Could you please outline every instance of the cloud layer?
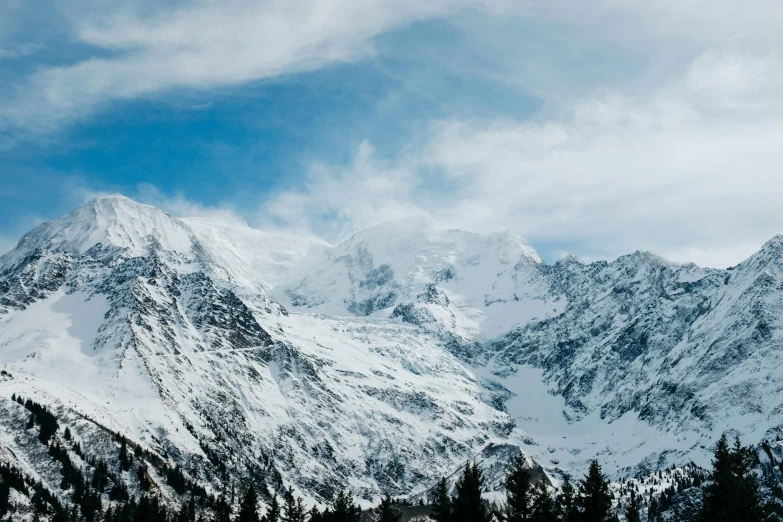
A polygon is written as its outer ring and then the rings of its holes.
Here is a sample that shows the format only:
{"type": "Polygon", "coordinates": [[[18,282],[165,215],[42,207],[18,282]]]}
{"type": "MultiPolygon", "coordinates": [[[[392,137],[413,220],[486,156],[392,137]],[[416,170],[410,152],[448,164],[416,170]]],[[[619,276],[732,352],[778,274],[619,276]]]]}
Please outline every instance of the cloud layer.
{"type": "Polygon", "coordinates": [[[92,15],[72,21],[73,38],[95,49],[94,55],[66,65],[39,69],[9,91],[0,111],[0,130],[51,131],[62,125],[91,114],[113,101],[157,94],[179,88],[204,89],[238,84],[316,69],[332,63],[358,59],[372,52],[371,39],[379,34],[413,21],[446,14],[469,3],[465,0],[396,1],[378,0],[305,0],[292,2],[280,0],[231,0],[223,2],[201,0],[153,10],[141,5],[121,5],[107,12],[106,4],[96,4],[92,15]]]}
{"type": "MultiPolygon", "coordinates": [[[[119,100],[158,96],[181,89],[212,89],[315,70],[340,62],[372,59],[376,37],[423,19],[448,18],[470,45],[470,54],[480,66],[459,70],[463,62],[446,64],[455,76],[481,75],[540,98],[542,110],[531,117],[461,118],[448,114],[437,121],[422,121],[418,132],[394,155],[376,153],[372,142],[353,143],[354,155],[347,164],[312,163],[303,182],[264,198],[255,215],[242,216],[254,224],[313,231],[332,241],[380,221],[426,211],[443,225],[482,231],[507,228],[550,251],[571,251],[587,259],[610,257],[645,248],[675,260],[722,267],[742,260],[775,233],[783,232],[783,210],[776,197],[783,189],[783,36],[783,5],[774,0],[691,0],[582,0],[518,1],[503,0],[365,1],[339,0],[192,2],[111,4],[81,0],[88,16],[66,19],[72,39],[93,51],[67,63],[40,66],[0,91],[0,135],[42,134],[81,121],[119,100]],[[611,57],[599,59],[573,51],[588,44],[611,57]],[[547,46],[526,33],[529,27],[545,28],[547,46]]],[[[140,198],[172,208],[176,214],[220,212],[142,187],[140,198]]],[[[36,53],[36,42],[12,45],[0,37],[0,58],[16,61],[21,49],[36,53]]],[[[415,89],[416,77],[405,80],[415,89]]]]}
{"type": "Polygon", "coordinates": [[[262,207],[262,215],[271,215],[301,226],[306,219],[311,227],[323,227],[324,217],[332,217],[338,231],[364,226],[408,212],[427,211],[442,225],[484,231],[507,227],[537,245],[572,251],[588,259],[613,257],[639,249],[651,250],[675,261],[691,261],[710,266],[727,266],[741,261],[772,236],[783,231],[783,209],[774,195],[783,193],[783,62],[777,54],[755,55],[706,52],[693,59],[681,74],[653,90],[614,89],[560,105],[558,115],[540,120],[465,121],[447,120],[432,125],[424,141],[391,164],[374,160],[368,143],[359,148],[354,164],[346,169],[317,166],[306,188],[282,194],[262,207]]]}

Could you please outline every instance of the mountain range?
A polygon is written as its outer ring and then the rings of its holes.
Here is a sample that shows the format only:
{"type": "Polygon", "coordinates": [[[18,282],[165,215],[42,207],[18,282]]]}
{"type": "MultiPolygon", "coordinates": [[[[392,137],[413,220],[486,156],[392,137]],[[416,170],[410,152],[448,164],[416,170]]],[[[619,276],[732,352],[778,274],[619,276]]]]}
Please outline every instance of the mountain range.
{"type": "Polygon", "coordinates": [[[383,491],[415,498],[472,457],[491,463],[522,451],[555,481],[564,473],[580,473],[596,457],[612,477],[645,474],[692,461],[706,467],[716,438],[725,430],[752,444],[779,435],[783,426],[783,368],[780,363],[783,328],[783,236],[774,237],[744,263],[723,270],[673,263],[646,251],[586,264],[571,256],[548,265],[526,241],[506,231],[486,235],[442,228],[425,216],[384,223],[358,233],[339,244],[198,218],[175,218],[157,208],[118,196],[98,198],[28,232],[0,261],[0,389],[10,400],[0,407],[0,458],[54,488],[59,476],[24,427],[25,411],[9,398],[18,394],[44,404],[81,440],[108,454],[115,451],[110,438],[119,435],[216,492],[229,483],[256,483],[273,492],[291,486],[310,502],[327,503],[344,484],[363,502],[374,503],[383,491]]]}

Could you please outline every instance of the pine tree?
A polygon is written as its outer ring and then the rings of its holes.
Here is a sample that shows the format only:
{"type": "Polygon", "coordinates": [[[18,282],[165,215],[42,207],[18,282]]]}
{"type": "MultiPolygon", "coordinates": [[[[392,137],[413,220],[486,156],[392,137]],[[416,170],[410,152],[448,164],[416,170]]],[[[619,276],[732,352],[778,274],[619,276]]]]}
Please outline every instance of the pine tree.
{"type": "Polygon", "coordinates": [[[378,511],[379,516],[378,518],[378,522],[400,522],[402,514],[398,509],[394,507],[391,496],[387,493],[382,499],[378,511]]]}
{"type": "Polygon", "coordinates": [[[274,494],[267,508],[266,513],[262,520],[264,522],[280,522],[281,512],[281,508],[278,499],[277,494],[274,494]]]}
{"type": "Polygon", "coordinates": [[[430,517],[436,522],[452,522],[452,504],[447,482],[445,478],[441,478],[441,479],[436,487],[432,510],[430,517]]]}
{"type": "Polygon", "coordinates": [[[532,497],[530,522],[558,522],[556,503],[543,481],[537,484],[533,492],[532,497]]]}
{"type": "Polygon", "coordinates": [[[612,512],[612,502],[606,478],[602,473],[600,466],[596,460],[592,460],[587,475],[579,482],[579,496],[577,500],[577,504],[580,512],[579,519],[580,522],[612,522],[615,518],[612,512]]]}
{"type": "Polygon", "coordinates": [[[771,506],[765,505],[760,494],[758,478],[754,472],[755,462],[755,455],[751,449],[742,447],[739,437],[736,437],[733,450],[733,455],[738,497],[739,498],[738,515],[741,520],[750,521],[780,520],[771,514],[771,506]]]}
{"type": "Polygon", "coordinates": [[[257,506],[258,504],[258,497],[255,488],[251,485],[248,489],[240,505],[240,511],[236,522],[260,522],[257,506]]]}
{"type": "Polygon", "coordinates": [[[354,503],[353,497],[351,493],[347,491],[340,491],[334,501],[331,516],[331,522],[358,522],[361,515],[361,509],[357,507],[354,503]]]}
{"type": "Polygon", "coordinates": [[[177,514],[175,520],[177,522],[194,522],[195,518],[195,513],[191,513],[189,508],[187,505],[183,505],[177,514]]]}
{"type": "Polygon", "coordinates": [[[558,518],[561,522],[579,522],[579,514],[576,502],[576,493],[568,475],[566,475],[556,500],[556,507],[558,518]]]}
{"type": "Polygon", "coordinates": [[[507,504],[507,514],[506,518],[508,522],[521,522],[530,520],[532,497],[531,475],[526,463],[524,456],[520,453],[511,462],[505,481],[507,504]]]}
{"type": "Polygon", "coordinates": [[[72,436],[71,437],[71,433],[68,427],[66,427],[64,432],[63,436],[66,441],[70,441],[72,436]]]}
{"type": "Polygon", "coordinates": [[[732,506],[736,504],[735,494],[736,488],[734,473],[734,463],[725,432],[717,443],[713,461],[712,482],[703,489],[703,498],[699,518],[703,522],[707,522],[719,520],[728,522],[733,520],[732,506]]]}
{"type": "Polygon", "coordinates": [[[730,449],[725,432],[717,443],[713,461],[712,481],[703,490],[702,507],[698,517],[701,522],[713,521],[728,522],[765,522],[771,520],[779,520],[763,502],[760,496],[758,480],[753,470],[754,462],[752,451],[742,447],[739,438],[735,439],[734,447],[730,449]]]}
{"type": "Polygon", "coordinates": [[[658,503],[656,498],[652,497],[652,490],[651,492],[651,496],[648,509],[648,522],[654,522],[655,518],[658,513],[658,503]]]}
{"type": "Polygon", "coordinates": [[[10,503],[9,504],[10,486],[5,481],[0,484],[0,517],[3,517],[8,512],[10,503]]]}
{"type": "Polygon", "coordinates": [[[308,519],[307,517],[308,522],[323,522],[324,518],[320,511],[318,510],[316,506],[313,506],[309,512],[308,515],[308,519]]]}
{"type": "Polygon", "coordinates": [[[121,439],[121,443],[119,455],[120,468],[122,471],[126,471],[130,468],[130,464],[128,459],[127,446],[126,440],[124,436],[121,439]]]}
{"type": "Polygon", "coordinates": [[[638,498],[632,490],[631,496],[631,500],[625,512],[626,522],[641,522],[640,506],[638,498]]]}
{"type": "Polygon", "coordinates": [[[457,495],[454,500],[453,505],[453,520],[457,522],[491,522],[492,516],[485,505],[481,497],[481,491],[484,483],[483,473],[476,463],[468,463],[465,467],[462,475],[457,482],[456,487],[457,495]]]}
{"type": "Polygon", "coordinates": [[[306,522],[307,514],[301,497],[295,497],[292,486],[285,493],[285,501],[283,509],[282,518],[283,522],[306,522]]]}
{"type": "Polygon", "coordinates": [[[214,513],[213,522],[231,522],[231,508],[228,503],[224,495],[221,494],[217,500],[213,509],[214,513]]]}

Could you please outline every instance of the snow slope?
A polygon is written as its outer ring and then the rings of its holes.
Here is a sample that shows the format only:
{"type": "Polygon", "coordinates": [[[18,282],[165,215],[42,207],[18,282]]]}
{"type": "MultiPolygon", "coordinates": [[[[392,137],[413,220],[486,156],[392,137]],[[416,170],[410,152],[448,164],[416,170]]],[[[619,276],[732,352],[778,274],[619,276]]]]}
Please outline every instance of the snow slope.
{"type": "MultiPolygon", "coordinates": [[[[229,468],[238,481],[254,481],[270,492],[291,484],[312,501],[327,501],[343,482],[368,504],[382,491],[415,495],[486,448],[521,449],[556,477],[557,471],[579,472],[596,456],[614,476],[649,472],[693,460],[705,466],[712,441],[727,428],[751,442],[777,434],[783,421],[780,353],[783,306],[783,238],[775,237],[746,262],[726,271],[670,263],[652,254],[638,252],[612,262],[582,263],[572,257],[548,266],[523,239],[506,232],[483,235],[441,228],[421,217],[378,225],[338,245],[201,219],[176,219],[157,209],[120,197],[99,198],[26,234],[15,249],[0,258],[0,366],[15,376],[0,383],[3,392],[35,397],[65,415],[76,415],[124,435],[216,488],[229,468]]],[[[0,442],[16,455],[26,455],[16,436],[4,435],[0,442]]]]}
{"type": "MultiPolygon", "coordinates": [[[[374,500],[382,489],[402,493],[429,482],[492,441],[512,440],[513,421],[496,407],[496,396],[474,373],[430,335],[416,327],[390,321],[289,313],[264,292],[270,281],[250,280],[253,266],[269,266],[244,256],[253,249],[240,244],[230,251],[202,226],[197,232],[161,212],[153,218],[190,241],[169,241],[175,234],[159,232],[118,239],[117,230],[148,230],[133,221],[149,207],[128,211],[129,200],[108,197],[82,206],[69,216],[31,232],[1,263],[0,364],[16,378],[4,384],[7,392],[45,400],[55,409],[77,412],[184,466],[190,473],[218,486],[222,469],[233,469],[237,480],[254,480],[273,492],[291,484],[313,501],[329,500],[339,484],[348,483],[364,501],[374,500]],[[85,222],[84,215],[122,216],[105,224],[85,222]],[[70,229],[99,230],[102,238],[95,243],[96,233],[73,236],[70,229]]],[[[219,233],[221,241],[232,236],[219,233]]]]}
{"type": "Polygon", "coordinates": [[[289,307],[334,315],[387,316],[389,308],[414,304],[427,309],[424,318],[460,335],[480,339],[492,338],[534,318],[557,312],[564,304],[547,298],[547,285],[540,274],[543,263],[535,250],[522,239],[507,232],[494,233],[485,236],[464,231],[439,229],[430,218],[417,217],[381,224],[359,233],[334,248],[320,250],[307,258],[294,269],[277,297],[289,307]]]}

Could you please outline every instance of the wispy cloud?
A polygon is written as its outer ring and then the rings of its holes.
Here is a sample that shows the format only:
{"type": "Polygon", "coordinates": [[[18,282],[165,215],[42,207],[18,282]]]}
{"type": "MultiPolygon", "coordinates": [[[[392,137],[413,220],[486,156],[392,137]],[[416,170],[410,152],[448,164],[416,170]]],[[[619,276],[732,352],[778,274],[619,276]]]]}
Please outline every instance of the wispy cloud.
{"type": "Polygon", "coordinates": [[[302,188],[279,193],[262,205],[257,217],[258,224],[264,227],[279,226],[301,230],[311,230],[330,241],[337,241],[356,231],[386,220],[400,218],[423,211],[421,204],[413,197],[416,187],[422,181],[414,168],[407,164],[383,164],[374,157],[372,147],[367,143],[361,143],[350,166],[341,168],[320,164],[312,165],[302,188]]]}
{"type": "MultiPolygon", "coordinates": [[[[612,257],[641,247],[674,259],[718,266],[735,263],[783,228],[783,209],[771,195],[782,191],[783,100],[782,4],[775,0],[689,0],[559,0],[518,2],[509,0],[365,1],[338,0],[293,2],[236,0],[229,2],[179,2],[172,7],[149,4],[117,8],[73,21],[73,37],[102,53],[66,65],[43,67],[16,82],[0,104],[0,133],[47,131],[81,118],[117,100],[151,96],[178,89],[208,89],[286,75],[373,56],[375,37],[415,21],[447,16],[468,41],[471,61],[437,52],[432,56],[457,79],[479,74],[540,98],[543,109],[529,118],[458,118],[448,111],[450,99],[442,99],[440,122],[421,122],[420,131],[393,157],[376,155],[371,142],[355,143],[355,157],[345,165],[323,162],[312,164],[303,183],[264,199],[256,216],[241,216],[253,224],[312,230],[332,241],[380,221],[425,211],[444,225],[483,231],[506,227],[556,251],[565,248],[587,258],[612,257]],[[542,29],[555,28],[543,45],[520,29],[522,20],[542,29]],[[622,75],[612,76],[621,61],[633,63],[622,75]],[[575,52],[587,41],[591,53],[575,52]]],[[[239,220],[236,211],[203,207],[178,196],[172,198],[142,187],[136,196],[181,215],[192,214],[239,220]]],[[[416,88],[416,78],[406,78],[406,83],[416,88]]],[[[440,92],[426,93],[437,100],[440,92]]]]}
{"type": "MultiPolygon", "coordinates": [[[[724,48],[737,45],[762,47],[776,41],[783,14],[774,0],[753,0],[740,4],[732,0],[673,2],[550,0],[521,2],[509,0],[398,0],[317,0],[284,1],[231,0],[225,3],[206,0],[151,4],[143,0],[118,4],[81,0],[74,6],[53,0],[49,15],[61,17],[69,38],[92,49],[74,62],[37,68],[26,76],[15,78],[0,95],[0,130],[9,133],[52,130],[106,107],[113,101],[152,96],[178,89],[206,89],[233,85],[317,69],[333,63],[351,61],[373,55],[373,38],[414,21],[448,16],[465,9],[479,9],[502,21],[530,19],[545,24],[554,20],[569,25],[575,38],[589,32],[620,48],[666,49],[666,55],[678,56],[708,44],[724,48]]],[[[519,38],[510,36],[514,31],[493,31],[493,26],[463,24],[465,32],[479,32],[481,43],[497,68],[481,73],[492,75],[498,82],[510,82],[543,95],[554,95],[552,81],[579,81],[559,70],[546,69],[546,49],[519,46],[519,38]]],[[[29,42],[9,42],[0,38],[0,58],[15,58],[34,52],[40,45],[29,42]]],[[[578,70],[589,71],[585,64],[572,64],[578,70]]]]}
{"type": "Polygon", "coordinates": [[[40,47],[32,44],[22,44],[9,47],[0,47],[0,60],[12,60],[22,58],[31,55],[41,48],[40,47]]]}
{"type": "Polygon", "coordinates": [[[444,225],[476,230],[510,228],[534,242],[579,245],[579,254],[590,258],[611,257],[637,249],[649,249],[678,261],[693,261],[717,267],[738,262],[783,228],[783,210],[769,194],[783,191],[783,151],[778,145],[783,137],[781,90],[783,83],[783,63],[776,55],[706,54],[695,58],[683,74],[657,90],[641,94],[615,91],[582,99],[562,109],[560,115],[543,121],[445,121],[432,126],[430,138],[389,166],[373,160],[370,147],[363,144],[352,167],[330,171],[321,165],[305,189],[284,193],[265,205],[264,212],[301,224],[304,218],[315,228],[331,217],[344,229],[348,220],[363,226],[408,212],[427,211],[444,225]],[[452,188],[439,194],[422,189],[431,184],[452,188]]]}
{"type": "Polygon", "coordinates": [[[93,190],[83,186],[79,187],[72,192],[72,197],[85,202],[99,197],[120,195],[129,197],[139,202],[158,207],[172,215],[179,218],[195,217],[208,219],[227,224],[247,226],[246,220],[228,203],[216,206],[210,206],[187,198],[181,191],[174,194],[167,194],[154,185],[143,183],[130,192],[120,193],[111,191],[93,190]]]}
{"type": "Polygon", "coordinates": [[[237,84],[319,68],[331,63],[355,60],[372,52],[371,39],[381,33],[415,20],[445,14],[466,4],[467,0],[402,1],[368,0],[268,1],[234,0],[227,2],[199,1],[138,15],[124,6],[113,12],[77,20],[74,34],[81,42],[112,53],[109,57],[89,57],[70,65],[43,68],[18,83],[18,88],[7,94],[0,110],[0,130],[28,130],[48,131],[103,107],[111,101],[152,95],[176,88],[202,89],[237,84]]]}

